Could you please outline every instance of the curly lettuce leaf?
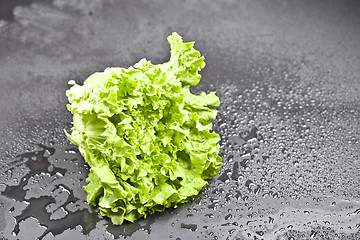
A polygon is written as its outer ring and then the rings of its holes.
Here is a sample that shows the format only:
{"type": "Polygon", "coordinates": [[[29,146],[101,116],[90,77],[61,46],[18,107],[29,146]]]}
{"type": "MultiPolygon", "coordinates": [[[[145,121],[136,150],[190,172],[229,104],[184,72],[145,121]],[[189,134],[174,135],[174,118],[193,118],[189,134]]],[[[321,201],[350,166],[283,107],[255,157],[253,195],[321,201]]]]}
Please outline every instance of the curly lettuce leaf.
{"type": "Polygon", "coordinates": [[[182,39],[176,32],[167,38],[171,46],[171,56],[170,61],[156,66],[143,58],[131,68],[108,68],[103,72],[97,72],[86,79],[83,85],[78,85],[73,81],[68,82],[73,85],[66,93],[70,103],[67,107],[73,113],[73,125],[71,134],[66,133],[70,141],[79,147],[80,152],[91,168],[87,179],[88,183],[84,188],[87,193],[87,201],[94,206],[98,206],[101,214],[109,217],[114,224],[120,224],[125,220],[132,221],[169,207],[175,207],[194,198],[207,183],[206,179],[216,176],[220,167],[222,166],[218,143],[220,136],[212,131],[212,125],[208,120],[216,118],[217,111],[207,106],[217,106],[221,103],[213,91],[208,94],[193,95],[189,89],[191,85],[196,85],[201,79],[199,72],[205,66],[204,57],[193,48],[194,42],[183,43],[182,39]]]}

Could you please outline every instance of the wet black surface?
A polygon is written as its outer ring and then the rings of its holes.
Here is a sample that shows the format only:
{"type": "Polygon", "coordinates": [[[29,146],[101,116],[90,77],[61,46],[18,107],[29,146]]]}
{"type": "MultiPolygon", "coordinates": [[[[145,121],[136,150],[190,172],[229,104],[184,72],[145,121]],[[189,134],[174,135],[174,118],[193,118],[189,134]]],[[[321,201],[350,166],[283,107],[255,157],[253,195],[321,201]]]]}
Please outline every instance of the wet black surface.
{"type": "Polygon", "coordinates": [[[54,0],[47,1],[2,1],[0,7],[0,239],[236,239],[360,239],[360,67],[360,4],[356,1],[178,1],[70,1],[54,0]],[[202,72],[203,79],[193,92],[216,90],[222,102],[214,128],[221,136],[221,154],[224,164],[219,173],[193,202],[118,227],[99,215],[97,209],[86,204],[86,195],[82,188],[89,170],[77,150],[66,138],[62,129],[70,129],[71,115],[65,108],[67,101],[65,94],[70,79],[81,82],[92,73],[113,66],[128,67],[144,57],[155,63],[166,61],[170,55],[166,37],[174,30],[188,41],[196,41],[195,47],[205,56],[207,65],[202,72]]]}

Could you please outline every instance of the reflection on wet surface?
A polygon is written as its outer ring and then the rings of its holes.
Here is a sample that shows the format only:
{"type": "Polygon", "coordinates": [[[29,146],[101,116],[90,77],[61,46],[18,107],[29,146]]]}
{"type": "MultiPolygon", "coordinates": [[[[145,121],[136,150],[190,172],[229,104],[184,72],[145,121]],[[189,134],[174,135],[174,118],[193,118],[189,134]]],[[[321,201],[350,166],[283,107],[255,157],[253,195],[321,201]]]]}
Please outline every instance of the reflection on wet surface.
{"type": "Polygon", "coordinates": [[[19,156],[16,162],[24,164],[30,171],[23,177],[18,185],[6,187],[2,195],[10,200],[10,204],[19,202],[27,204],[20,214],[15,215],[16,224],[12,232],[15,236],[19,235],[21,225],[25,230],[30,218],[45,229],[42,234],[37,237],[42,238],[49,233],[56,235],[62,233],[65,229],[80,225],[85,234],[95,227],[96,219],[97,215],[94,210],[85,205],[82,198],[85,194],[73,193],[74,186],[81,187],[87,174],[85,166],[79,167],[77,151],[62,149],[55,150],[55,148],[42,145],[38,145],[38,150],[34,152],[25,153],[19,156]]]}
{"type": "Polygon", "coordinates": [[[85,185],[85,179],[88,173],[88,169],[77,149],[70,146],[66,148],[58,146],[47,146],[39,144],[36,151],[22,154],[14,161],[15,167],[19,167],[20,164],[24,164],[30,170],[27,174],[21,178],[19,184],[12,186],[7,186],[2,193],[1,201],[4,201],[6,208],[15,220],[15,223],[7,222],[3,231],[5,237],[22,239],[31,228],[36,229],[30,233],[37,239],[46,239],[60,234],[69,229],[79,228],[84,235],[95,229],[100,220],[106,222],[108,233],[116,237],[123,236],[128,236],[139,229],[143,229],[150,233],[150,226],[153,221],[153,217],[133,224],[127,223],[121,226],[114,226],[100,216],[95,208],[89,206],[86,202],[86,197],[81,186],[85,185]]]}

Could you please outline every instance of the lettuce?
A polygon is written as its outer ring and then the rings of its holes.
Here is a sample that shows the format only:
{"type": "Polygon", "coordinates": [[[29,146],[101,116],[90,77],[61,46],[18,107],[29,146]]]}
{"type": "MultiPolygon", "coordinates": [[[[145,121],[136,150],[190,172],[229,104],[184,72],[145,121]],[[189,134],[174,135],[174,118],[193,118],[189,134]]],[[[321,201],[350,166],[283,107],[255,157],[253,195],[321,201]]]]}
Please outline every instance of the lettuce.
{"type": "Polygon", "coordinates": [[[198,72],[205,66],[204,58],[193,48],[194,42],[183,43],[182,39],[176,32],[167,38],[171,46],[170,61],[156,66],[143,58],[131,68],[107,68],[102,72],[95,73],[86,79],[83,85],[78,85],[72,80],[68,83],[74,85],[66,92],[69,102],[67,106],[73,115],[73,125],[71,134],[66,133],[70,141],[77,146],[91,169],[87,178],[88,184],[84,188],[87,193],[87,201],[94,206],[98,205],[101,215],[109,217],[114,224],[121,224],[125,220],[132,222],[137,219],[169,207],[176,207],[180,204],[192,200],[207,183],[206,179],[216,176],[222,164],[219,154],[219,135],[211,131],[212,125],[208,120],[215,119],[217,111],[206,106],[217,106],[221,103],[213,91],[208,94],[193,95],[189,88],[200,81],[201,76],[198,72]]]}

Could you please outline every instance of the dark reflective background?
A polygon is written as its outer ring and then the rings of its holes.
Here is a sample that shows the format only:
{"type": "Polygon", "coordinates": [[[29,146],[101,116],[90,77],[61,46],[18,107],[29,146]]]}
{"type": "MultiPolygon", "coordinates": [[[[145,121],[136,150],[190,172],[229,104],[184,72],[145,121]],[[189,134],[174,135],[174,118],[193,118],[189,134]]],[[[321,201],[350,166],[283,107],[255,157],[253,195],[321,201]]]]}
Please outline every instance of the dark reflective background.
{"type": "Polygon", "coordinates": [[[0,239],[7,239],[259,239],[360,239],[360,92],[360,4],[356,1],[119,1],[78,0],[74,1],[56,0],[10,1],[0,1],[0,239]],[[144,57],[155,63],[165,62],[169,57],[169,47],[165,38],[174,31],[183,36],[185,41],[196,41],[195,47],[205,56],[207,65],[202,72],[203,78],[199,85],[193,88],[193,92],[216,90],[222,102],[214,128],[221,136],[221,154],[224,164],[220,172],[194,201],[135,222],[116,226],[98,215],[98,211],[85,203],[86,195],[82,188],[89,169],[76,149],[66,138],[62,129],[70,129],[71,115],[66,109],[67,100],[65,94],[70,79],[81,82],[94,71],[102,71],[108,66],[128,67],[144,57]]]}

